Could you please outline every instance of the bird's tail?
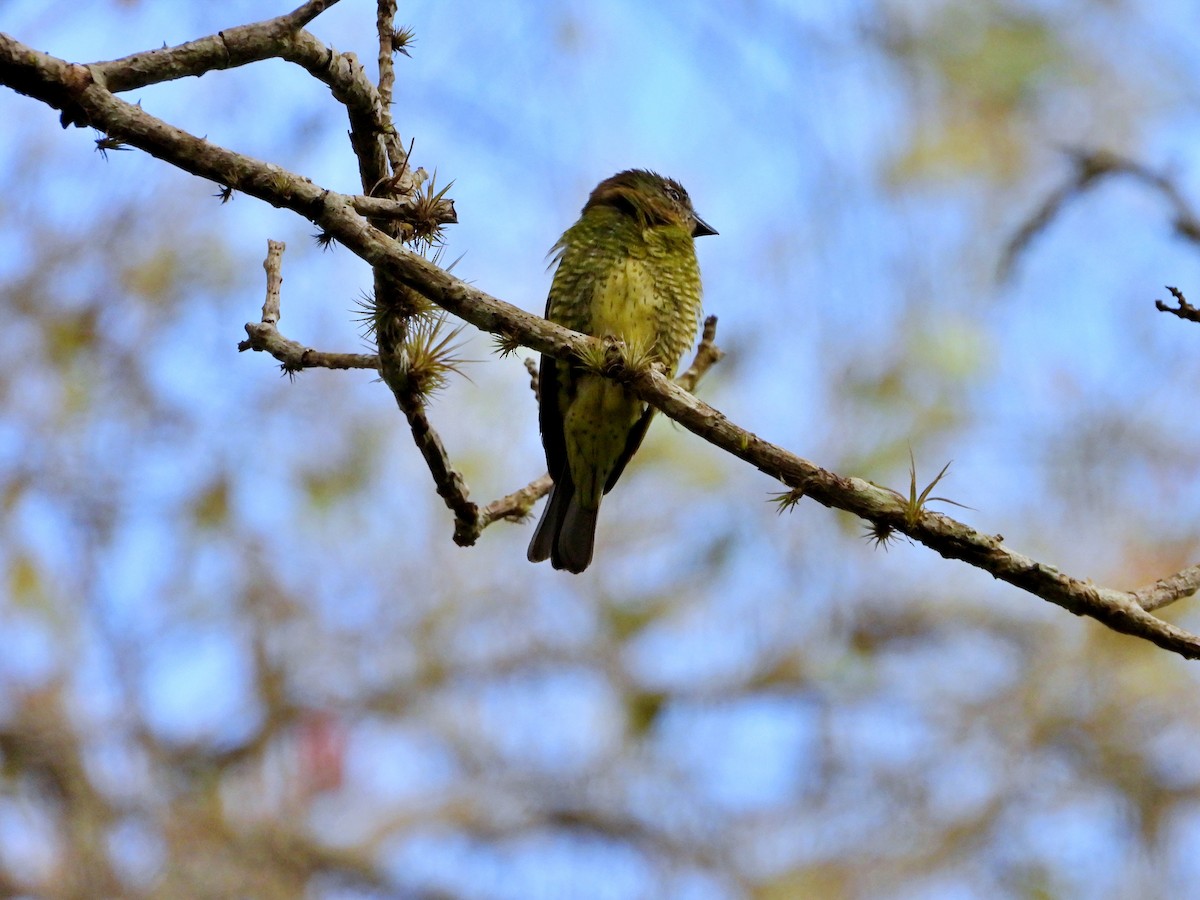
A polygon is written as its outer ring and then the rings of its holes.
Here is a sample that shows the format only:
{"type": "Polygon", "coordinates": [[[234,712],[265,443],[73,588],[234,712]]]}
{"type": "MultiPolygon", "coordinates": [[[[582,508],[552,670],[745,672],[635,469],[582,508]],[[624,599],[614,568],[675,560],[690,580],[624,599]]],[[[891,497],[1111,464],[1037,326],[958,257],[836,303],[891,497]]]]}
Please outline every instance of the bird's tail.
{"type": "Polygon", "coordinates": [[[527,555],[530,562],[539,562],[549,558],[555,569],[579,573],[584,571],[592,560],[598,509],[586,509],[579,504],[573,481],[565,470],[552,488],[544,512],[531,540],[527,555]]]}

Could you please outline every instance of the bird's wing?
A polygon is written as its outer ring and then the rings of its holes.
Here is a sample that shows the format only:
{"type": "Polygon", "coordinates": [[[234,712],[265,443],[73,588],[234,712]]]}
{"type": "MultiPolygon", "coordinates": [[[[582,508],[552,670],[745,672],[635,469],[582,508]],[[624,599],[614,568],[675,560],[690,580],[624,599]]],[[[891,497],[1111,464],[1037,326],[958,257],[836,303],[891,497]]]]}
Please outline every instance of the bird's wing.
{"type": "Polygon", "coordinates": [[[566,449],[562,410],[560,404],[560,362],[547,354],[542,354],[539,369],[538,389],[539,399],[539,425],[549,473],[554,481],[558,482],[567,465],[566,449]]]}
{"type": "Polygon", "coordinates": [[[629,431],[624,449],[614,465],[609,475],[604,488],[604,493],[607,494],[617,482],[628,462],[640,446],[644,438],[655,411],[654,407],[647,406],[644,412],[629,431]]]}

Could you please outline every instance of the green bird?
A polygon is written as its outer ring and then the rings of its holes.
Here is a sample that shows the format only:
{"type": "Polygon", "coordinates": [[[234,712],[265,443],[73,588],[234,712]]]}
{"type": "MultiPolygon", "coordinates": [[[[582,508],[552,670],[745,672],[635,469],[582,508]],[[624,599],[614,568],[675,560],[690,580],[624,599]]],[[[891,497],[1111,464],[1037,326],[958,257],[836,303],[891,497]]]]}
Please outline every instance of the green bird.
{"type": "MultiPolygon", "coordinates": [[[[688,194],[678,182],[644,170],[625,170],[603,181],[592,191],[579,220],[566,231],[551,251],[557,266],[547,301],[546,318],[565,327],[597,337],[610,336],[624,342],[630,358],[663,364],[672,376],[697,332],[701,310],[701,282],[693,238],[718,233],[696,215],[688,194]]],[[[549,472],[553,482],[546,508],[532,538],[527,556],[534,563],[550,558],[554,568],[580,573],[591,563],[598,511],[603,495],[610,491],[643,439],[655,410],[622,386],[578,364],[542,355],[539,377],[539,424],[549,472]]]]}

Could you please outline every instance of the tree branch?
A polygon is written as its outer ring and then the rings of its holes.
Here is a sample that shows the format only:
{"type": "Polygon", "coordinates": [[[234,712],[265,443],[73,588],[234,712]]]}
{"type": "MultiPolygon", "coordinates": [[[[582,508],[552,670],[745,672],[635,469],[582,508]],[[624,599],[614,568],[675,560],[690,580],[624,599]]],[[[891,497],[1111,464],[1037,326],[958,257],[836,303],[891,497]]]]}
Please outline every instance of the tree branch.
{"type": "Polygon", "coordinates": [[[378,87],[385,123],[391,124],[390,113],[395,79],[393,49],[394,20],[397,10],[397,0],[377,0],[377,14],[376,27],[379,44],[378,61],[379,78],[378,87]]]}
{"type": "Polygon", "coordinates": [[[224,30],[216,34],[175,46],[136,53],[119,59],[88,64],[94,77],[116,94],[153,84],[188,77],[198,77],[210,71],[233,68],[270,58],[281,57],[294,62],[306,61],[306,68],[319,68],[318,59],[323,57],[323,68],[330,69],[333,54],[323,43],[301,29],[339,0],[311,0],[292,12],[272,19],[224,30]]]}
{"type": "MultiPolygon", "coordinates": [[[[375,337],[379,352],[379,370],[409,424],[413,440],[426,463],[438,492],[455,518],[454,540],[461,545],[473,543],[479,508],[470,498],[464,476],[453,466],[442,439],[429,420],[423,388],[414,374],[409,342],[411,320],[426,302],[382,267],[374,267],[373,308],[375,337]]],[[[420,181],[410,174],[407,154],[402,153],[389,112],[394,75],[391,56],[392,20],[395,14],[395,0],[377,0],[377,15],[379,82],[375,93],[380,100],[371,115],[363,115],[348,107],[351,121],[350,141],[358,162],[363,191],[369,196],[398,194],[404,187],[419,194],[420,181]]],[[[376,217],[371,224],[392,241],[401,236],[399,224],[393,217],[376,217]]]]}
{"type": "MultiPolygon", "coordinates": [[[[173,127],[115,96],[94,81],[87,69],[38,52],[4,35],[0,35],[0,82],[72,114],[65,119],[87,123],[184,170],[292,210],[316,223],[376,269],[476,327],[558,358],[577,357],[588,347],[593,358],[602,345],[598,340],[565,329],[473,288],[407,248],[356,213],[349,198],[323,189],[276,166],[236,154],[173,127]]],[[[722,413],[687,392],[654,368],[632,371],[616,363],[608,374],[694,433],[827,507],[845,510],[875,524],[899,531],[946,557],[961,560],[1079,615],[1088,615],[1121,632],[1136,635],[1190,659],[1200,657],[1200,638],[1150,615],[1133,594],[1079,580],[1006,547],[999,537],[983,534],[947,516],[924,510],[908,516],[901,496],[860,479],[834,474],[731,423],[722,413]]]]}

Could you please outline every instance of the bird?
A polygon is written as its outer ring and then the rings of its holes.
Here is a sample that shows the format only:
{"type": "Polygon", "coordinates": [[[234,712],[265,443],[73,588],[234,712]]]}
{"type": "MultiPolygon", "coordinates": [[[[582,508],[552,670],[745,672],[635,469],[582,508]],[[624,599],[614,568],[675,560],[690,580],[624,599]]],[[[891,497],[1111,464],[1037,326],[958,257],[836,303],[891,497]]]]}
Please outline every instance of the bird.
{"type": "MultiPolygon", "coordinates": [[[[702,286],[693,238],[718,233],[695,213],[689,194],[678,181],[641,169],[628,169],[601,181],[590,194],[579,218],[551,249],[551,265],[557,264],[544,313],[547,320],[585,334],[622,341],[628,358],[662,366],[673,376],[700,325],[702,286]]],[[[543,353],[538,371],[539,425],[548,470],[553,482],[545,509],[528,547],[528,560],[537,563],[549,558],[555,569],[581,574],[592,561],[597,518],[602,497],[612,489],[645,436],[655,410],[626,388],[576,360],[560,360],[543,353]]]]}

